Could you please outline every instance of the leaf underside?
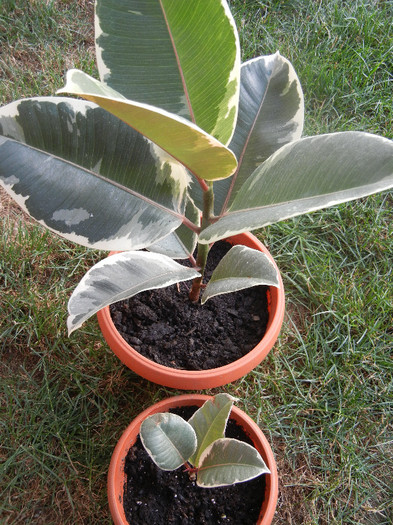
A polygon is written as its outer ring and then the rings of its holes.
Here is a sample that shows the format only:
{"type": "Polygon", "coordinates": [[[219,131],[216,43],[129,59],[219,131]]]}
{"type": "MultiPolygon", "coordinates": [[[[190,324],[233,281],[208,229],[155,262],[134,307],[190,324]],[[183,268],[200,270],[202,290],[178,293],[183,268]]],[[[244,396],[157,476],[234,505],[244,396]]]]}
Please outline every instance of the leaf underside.
{"type": "Polygon", "coordinates": [[[156,465],[163,470],[174,470],[184,464],[193,453],[196,446],[196,436],[191,426],[182,418],[176,414],[168,413],[159,413],[151,415],[142,422],[140,430],[140,437],[143,445],[156,465]]]}
{"type": "Polygon", "coordinates": [[[212,297],[222,294],[230,293],[254,286],[261,285],[279,287],[279,281],[278,270],[268,256],[262,252],[245,246],[235,245],[229,251],[221,260],[214,271],[206,287],[202,296],[201,303],[203,304],[212,297]]]}
{"type": "Polygon", "coordinates": [[[157,107],[126,99],[107,85],[76,69],[67,72],[66,85],[57,93],[66,93],[80,96],[97,104],[104,109],[117,117],[156,144],[168,154],[182,164],[199,179],[214,180],[229,177],[235,170],[237,166],[237,161],[233,152],[212,136],[199,127],[180,116],[166,111],[157,107]]]}

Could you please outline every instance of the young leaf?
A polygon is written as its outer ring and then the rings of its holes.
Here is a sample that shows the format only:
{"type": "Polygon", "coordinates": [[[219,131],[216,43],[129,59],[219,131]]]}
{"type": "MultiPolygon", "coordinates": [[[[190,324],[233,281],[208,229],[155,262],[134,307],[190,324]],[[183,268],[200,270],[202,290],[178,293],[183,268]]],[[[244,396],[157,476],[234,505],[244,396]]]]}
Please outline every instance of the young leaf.
{"type": "Polygon", "coordinates": [[[250,480],[262,474],[270,472],[259,453],[253,446],[235,439],[224,438],[218,440],[213,443],[205,450],[201,456],[197,477],[197,485],[204,487],[214,487],[223,486],[250,480]]]}
{"type": "Polygon", "coordinates": [[[228,177],[234,172],[237,166],[236,156],[220,142],[193,123],[177,115],[156,107],[126,99],[107,85],[78,70],[70,70],[67,74],[66,86],[57,93],[68,93],[80,96],[97,104],[123,121],[153,142],[192,172],[197,177],[211,181],[228,177]]]}
{"type": "Polygon", "coordinates": [[[257,168],[241,187],[228,211],[216,222],[201,232],[199,242],[210,243],[228,236],[262,227],[285,219],[389,189],[393,187],[393,141],[374,135],[362,132],[341,132],[304,138],[290,143],[279,149],[257,168]]]}
{"type": "Polygon", "coordinates": [[[79,327],[91,316],[104,307],[117,301],[131,297],[142,291],[151,289],[160,288],[179,282],[195,278],[200,275],[197,271],[179,264],[167,256],[143,251],[131,251],[115,254],[102,260],[91,268],[84,276],[75,289],[68,303],[69,316],[67,322],[69,334],[79,327]]]}
{"type": "Polygon", "coordinates": [[[143,421],[140,428],[140,437],[143,445],[156,465],[163,470],[174,470],[184,464],[193,453],[196,447],[197,439],[194,430],[185,420],[176,414],[168,413],[159,413],[151,415],[143,421]]]}
{"type": "Polygon", "coordinates": [[[189,420],[189,424],[194,428],[197,436],[198,445],[194,455],[188,461],[193,465],[198,466],[200,457],[202,453],[211,443],[220,438],[224,437],[225,430],[228,418],[235,398],[225,393],[218,394],[211,400],[206,401],[193,415],[189,420]]]}
{"type": "Polygon", "coordinates": [[[210,298],[220,294],[230,293],[257,285],[263,285],[279,287],[278,271],[266,254],[257,250],[244,246],[236,245],[222,258],[213,273],[211,278],[206,287],[202,296],[201,303],[203,304],[210,298]]]}
{"type": "Polygon", "coordinates": [[[164,109],[190,120],[226,145],[232,135],[236,121],[240,70],[240,49],[236,27],[226,1],[208,0],[197,2],[174,0],[151,0],[144,2],[133,0],[122,2],[115,0],[100,0],[96,5],[96,48],[98,67],[101,80],[128,98],[164,109]]]}

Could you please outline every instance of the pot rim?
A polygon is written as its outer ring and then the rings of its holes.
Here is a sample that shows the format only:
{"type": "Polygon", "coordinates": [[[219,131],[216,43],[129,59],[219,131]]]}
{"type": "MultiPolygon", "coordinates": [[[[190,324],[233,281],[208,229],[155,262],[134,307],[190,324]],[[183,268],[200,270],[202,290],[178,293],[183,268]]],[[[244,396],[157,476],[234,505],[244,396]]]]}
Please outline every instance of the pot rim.
{"type": "Polygon", "coordinates": [[[283,322],[285,309],[285,294],[282,279],[276,263],[268,250],[252,233],[242,233],[226,239],[233,244],[242,244],[258,249],[267,255],[277,269],[280,287],[269,287],[268,294],[268,302],[269,318],[265,334],[261,340],[250,352],[233,362],[223,366],[206,370],[188,370],[172,368],[156,363],[139,353],[124,340],[117,330],[112,320],[108,306],[96,313],[100,327],[105,339],[112,350],[123,363],[139,375],[153,382],[169,387],[188,390],[193,389],[204,389],[222,386],[238,379],[245,375],[259,364],[267,355],[276,342],[283,322]]]}
{"type": "MultiPolygon", "coordinates": [[[[136,416],[124,431],[113,452],[109,468],[107,486],[109,506],[115,525],[129,525],[125,517],[123,505],[123,490],[125,479],[124,468],[125,458],[130,448],[136,440],[142,421],[151,414],[168,410],[172,408],[194,404],[200,407],[206,400],[214,398],[210,395],[198,394],[185,394],[164,399],[152,405],[136,416]]],[[[272,521],[276,508],[278,496],[278,476],[276,463],[271,446],[260,428],[244,411],[233,405],[230,415],[231,418],[241,425],[243,429],[250,438],[261,455],[270,471],[270,474],[265,474],[266,480],[265,498],[262,505],[257,525],[269,525],[272,521]]]]}

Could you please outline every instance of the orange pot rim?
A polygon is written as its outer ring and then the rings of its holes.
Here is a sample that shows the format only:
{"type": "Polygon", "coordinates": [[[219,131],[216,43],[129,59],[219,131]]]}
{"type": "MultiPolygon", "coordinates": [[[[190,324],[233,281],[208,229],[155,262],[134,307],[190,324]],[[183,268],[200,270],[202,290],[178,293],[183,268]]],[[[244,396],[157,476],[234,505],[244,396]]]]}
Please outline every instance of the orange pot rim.
{"type": "MultiPolygon", "coordinates": [[[[114,450],[109,467],[107,484],[108,500],[111,514],[115,525],[129,525],[126,519],[123,506],[123,495],[125,479],[124,466],[127,453],[136,440],[139,433],[140,425],[145,418],[154,413],[167,411],[171,408],[193,405],[201,406],[207,400],[214,396],[199,394],[184,394],[159,401],[139,414],[124,431],[114,450]]],[[[261,455],[270,471],[270,474],[265,474],[266,478],[265,496],[257,523],[257,525],[270,525],[273,519],[278,499],[278,478],[277,467],[273,452],[269,443],[259,426],[240,408],[233,406],[231,411],[230,418],[234,419],[243,429],[250,438],[261,455]]]]}
{"type": "Polygon", "coordinates": [[[125,341],[117,330],[111,318],[109,307],[105,307],[97,313],[98,322],[104,337],[111,349],[126,366],[144,378],[161,385],[173,388],[188,390],[196,390],[207,389],[222,386],[243,377],[260,363],[268,354],[278,338],[284,318],[285,306],[285,295],[283,283],[277,265],[267,248],[253,235],[249,233],[244,233],[225,239],[232,244],[242,244],[259,250],[266,254],[274,265],[278,272],[280,288],[270,287],[268,294],[269,319],[264,337],[252,350],[238,360],[221,367],[198,371],[172,368],[156,363],[139,353],[125,341]]]}

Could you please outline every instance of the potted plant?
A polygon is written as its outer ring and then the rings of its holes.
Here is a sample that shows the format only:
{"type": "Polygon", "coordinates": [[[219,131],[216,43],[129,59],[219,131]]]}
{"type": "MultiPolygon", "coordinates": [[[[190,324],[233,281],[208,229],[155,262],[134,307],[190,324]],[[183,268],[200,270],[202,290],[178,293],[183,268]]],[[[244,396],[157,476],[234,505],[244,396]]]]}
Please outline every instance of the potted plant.
{"type": "MultiPolygon", "coordinates": [[[[233,405],[234,398],[226,394],[219,394],[213,397],[193,394],[165,399],[142,412],[126,429],[119,441],[112,456],[108,476],[108,495],[111,514],[116,525],[131,523],[139,523],[138,519],[153,519],[144,512],[149,511],[154,516],[156,507],[161,509],[159,519],[166,522],[164,512],[170,514],[173,508],[177,516],[181,512],[193,516],[189,520],[198,519],[194,512],[195,497],[201,507],[200,513],[207,512],[201,499],[206,500],[207,509],[219,507],[221,497],[242,498],[243,490],[250,495],[255,491],[258,505],[253,503],[247,511],[247,503],[232,502],[237,510],[236,518],[240,519],[239,513],[245,510],[248,523],[254,512],[254,522],[266,525],[271,523],[276,507],[278,492],[277,470],[273,454],[269,444],[258,426],[242,411],[233,405]],[[228,419],[250,439],[249,445],[234,438],[224,437],[228,419]],[[184,409],[191,406],[199,409],[189,418],[184,418],[171,411],[184,409]],[[167,498],[166,489],[174,483],[179,484],[178,492],[167,498]],[[263,474],[263,479],[258,479],[250,485],[247,481],[263,474]],[[177,471],[165,475],[160,469],[177,471]],[[238,494],[233,487],[234,483],[239,483],[238,494]],[[134,485],[134,477],[139,481],[134,485]],[[192,512],[188,511],[188,506],[192,507],[192,512]],[[215,491],[211,487],[220,487],[215,491]],[[166,500],[161,504],[161,497],[166,500]],[[229,487],[226,491],[220,488],[229,487]],[[160,488],[159,483],[166,486],[160,488]],[[144,475],[150,478],[142,479],[144,475]]],[[[218,523],[216,516],[212,522],[218,523]]]]}
{"type": "MultiPolygon", "coordinates": [[[[203,369],[177,368],[163,364],[145,356],[132,346],[118,329],[113,320],[109,307],[105,307],[97,313],[99,324],[105,339],[112,350],[123,363],[139,375],[153,382],[166,386],[179,389],[204,389],[218,387],[236,380],[245,375],[254,368],[265,358],[276,341],[283,321],[285,305],[284,287],[275,262],[266,248],[258,239],[249,233],[245,233],[227,238],[228,244],[239,244],[260,251],[266,255],[277,272],[280,287],[272,287],[267,291],[268,309],[268,321],[262,338],[249,350],[235,360],[222,365],[211,366],[209,361],[203,369]]],[[[210,346],[214,346],[214,354],[221,352],[226,343],[221,333],[212,330],[212,335],[216,336],[210,346]]],[[[181,337],[186,338],[189,329],[188,325],[183,326],[178,322],[184,333],[179,335],[178,345],[184,346],[185,350],[181,355],[193,353],[181,337]]],[[[192,325],[198,327],[198,331],[207,331],[209,324],[205,328],[193,311],[192,325]]],[[[145,321],[142,327],[144,333],[150,334],[150,328],[145,321]]],[[[160,346],[172,345],[172,341],[160,342],[160,346]]],[[[189,305],[181,302],[178,308],[184,308],[189,305]]],[[[165,310],[161,315],[162,320],[167,319],[165,310]]],[[[260,324],[259,317],[252,324],[260,324]]],[[[163,352],[167,358],[167,350],[164,346],[163,352]]],[[[206,312],[205,317],[210,317],[211,312],[206,312]]],[[[248,322],[247,329],[251,328],[252,323],[248,322]]],[[[173,315],[177,319],[176,310],[173,315]]],[[[218,307],[223,307],[219,302],[218,307]]]]}
{"type": "MultiPolygon", "coordinates": [[[[277,268],[262,251],[234,246],[219,266],[204,290],[202,280],[210,247],[217,242],[287,218],[388,189],[393,186],[393,141],[367,133],[345,132],[302,138],[304,106],[300,82],[291,64],[278,53],[253,59],[241,64],[238,34],[228,6],[224,0],[193,1],[155,0],[141,5],[135,0],[124,2],[97,0],[95,15],[97,61],[100,81],[78,70],[69,71],[65,87],[60,92],[81,96],[86,101],[65,97],[42,97],[16,101],[0,109],[0,183],[31,216],[62,236],[90,248],[123,252],[103,260],[91,269],[76,288],[69,302],[69,333],[76,329],[88,318],[110,304],[148,289],[164,287],[182,281],[191,281],[190,302],[198,301],[202,289],[202,303],[215,296],[262,284],[270,286],[271,295],[284,292],[277,268]],[[190,269],[174,261],[182,258],[191,261],[190,269]]],[[[196,386],[190,381],[183,389],[196,386]]]]}

